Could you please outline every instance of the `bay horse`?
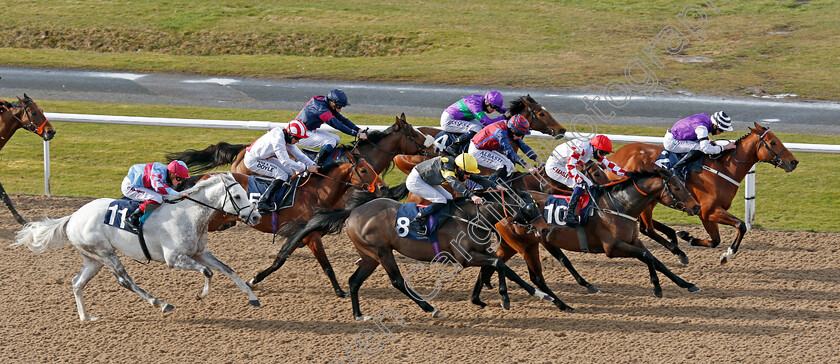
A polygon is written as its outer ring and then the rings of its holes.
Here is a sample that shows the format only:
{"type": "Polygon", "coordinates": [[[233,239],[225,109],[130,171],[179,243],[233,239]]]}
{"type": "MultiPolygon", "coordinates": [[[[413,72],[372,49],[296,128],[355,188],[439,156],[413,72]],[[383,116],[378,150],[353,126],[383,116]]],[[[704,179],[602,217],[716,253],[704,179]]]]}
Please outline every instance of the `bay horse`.
{"type": "MultiPolygon", "coordinates": [[[[590,293],[596,293],[600,290],[580,276],[560,249],[571,251],[605,254],[608,258],[623,257],[637,258],[648,266],[655,297],[662,298],[662,291],[656,271],[661,272],[679,286],[691,292],[700,291],[698,287],[685,281],[673,273],[648,251],[639,239],[637,218],[653,200],[694,216],[701,207],[686,189],[681,181],[667,169],[657,169],[653,171],[631,172],[626,178],[606,184],[596,202],[595,213],[583,228],[586,241],[584,246],[580,241],[578,233],[574,227],[553,226],[539,238],[516,226],[496,226],[502,238],[497,254],[502,261],[507,261],[518,252],[523,256],[528,267],[531,280],[537,288],[556,298],[543,278],[539,249],[540,244],[569,270],[579,285],[587,288],[590,293]]],[[[484,306],[480,299],[481,282],[488,282],[493,272],[483,267],[472,297],[473,303],[484,306]]],[[[539,207],[546,209],[545,203],[550,194],[531,192],[539,207]]]]}
{"type": "MultiPolygon", "coordinates": [[[[261,214],[261,220],[253,228],[266,233],[277,234],[282,231],[294,228],[300,221],[307,220],[318,210],[340,205],[343,196],[352,187],[386,195],[387,186],[369,164],[362,158],[354,154],[348,154],[321,167],[318,172],[309,174],[305,182],[297,188],[294,204],[290,207],[279,210],[275,213],[261,214]]],[[[314,233],[305,241],[330,281],[337,296],[342,298],[347,296],[338,283],[335,274],[327,257],[319,234],[314,233]]],[[[212,217],[208,227],[209,231],[225,230],[236,220],[227,215],[217,214],[212,217]]],[[[288,255],[281,257],[279,253],[273,264],[247,283],[251,287],[282,266],[288,255]]],[[[212,174],[191,176],[192,177],[177,187],[178,190],[186,188],[200,180],[209,178],[212,174]]],[[[246,189],[249,177],[245,174],[233,173],[237,181],[246,189]]]]}
{"type": "MultiPolygon", "coordinates": [[[[729,225],[738,229],[736,236],[727,250],[720,258],[721,266],[733,259],[747,230],[746,224],[728,211],[742,181],[751,168],[758,162],[765,162],[781,168],[786,172],[792,172],[799,163],[777,136],[765,127],[754,122],[754,128],[749,128],[751,132],[735,141],[736,149],[724,152],[714,158],[705,158],[703,171],[699,173],[689,173],[685,184],[693,196],[699,201],[701,208],[699,216],[711,240],[699,239],[691,236],[685,231],[676,232],[671,228],[652,219],[652,212],[656,204],[655,202],[641,214],[641,232],[664,246],[680,258],[681,263],[687,264],[688,260],[684,252],[677,247],[677,236],[694,246],[717,247],[721,241],[718,223],[729,225]],[[666,240],[657,234],[656,230],[665,233],[670,240],[666,240]]],[[[663,146],[641,143],[631,143],[621,148],[609,159],[629,170],[649,170],[655,166],[654,161],[663,150],[663,146]]]]}
{"type": "MultiPolygon", "coordinates": [[[[519,114],[527,118],[531,126],[531,130],[539,131],[552,136],[557,139],[563,138],[567,130],[552,116],[548,110],[536,101],[529,95],[519,97],[510,103],[510,111],[511,115],[519,114]]],[[[434,156],[419,156],[399,155],[394,158],[395,166],[406,174],[410,173],[414,166],[434,156]]],[[[432,127],[420,127],[420,131],[427,135],[435,137],[442,129],[432,127]]],[[[480,166],[482,172],[488,173],[489,169],[480,166]]],[[[514,150],[519,149],[514,144],[514,150]]]]}
{"type": "MultiPolygon", "coordinates": [[[[55,135],[56,131],[47,119],[42,110],[28,95],[24,94],[24,99],[18,97],[18,101],[10,103],[0,99],[0,151],[5,146],[18,129],[23,129],[34,133],[46,141],[51,140],[55,135]]],[[[17,212],[5,190],[0,183],[0,196],[11,212],[18,223],[25,224],[26,220],[17,212]]]]}
{"type": "MultiPolygon", "coordinates": [[[[430,243],[401,237],[393,225],[400,203],[392,199],[357,196],[350,209],[320,212],[311,219],[304,228],[287,240],[280,252],[289,252],[301,242],[302,237],[313,231],[329,234],[340,231],[344,226],[361,259],[356,270],[349,279],[350,291],[354,320],[370,320],[370,316],[362,314],[359,304],[359,288],[378,266],[382,265],[388,275],[393,286],[412,300],[424,311],[432,314],[433,318],[443,317],[443,312],[431,305],[411,287],[411,281],[404,279],[395,260],[393,250],[416,260],[450,265],[456,273],[466,266],[482,266],[499,272],[499,291],[502,296],[502,306],[508,310],[510,306],[505,277],[512,279],[530,294],[544,301],[553,301],[546,294],[530,286],[494,254],[489,239],[495,224],[520,224],[532,229],[543,229],[548,227],[530,196],[524,192],[487,191],[478,193],[486,202],[479,206],[462,197],[452,201],[453,210],[450,216],[437,230],[440,246],[440,253],[436,255],[430,243]]],[[[568,312],[575,310],[559,302],[568,312]]]]}
{"type": "MultiPolygon", "coordinates": [[[[189,189],[190,199],[160,206],[145,222],[146,230],[144,234],[151,259],[164,263],[170,268],[200,272],[205,278],[205,285],[196,298],[201,299],[209,292],[212,270],[220,271],[232,279],[239,288],[249,296],[249,303],[257,308],[260,304],[258,299],[247,285],[226,265],[217,259],[207,248],[207,225],[212,215],[219,211],[252,225],[256,224],[260,218],[255,206],[249,202],[246,190],[228,173],[215,175],[189,189]]],[[[116,276],[118,284],[136,293],[145,301],[159,308],[165,313],[173,310],[173,306],[152,296],[135,284],[118,257],[117,251],[132,259],[141,260],[145,257],[136,235],[124,230],[104,225],[107,209],[113,199],[101,198],[88,203],[69,216],[28,223],[16,234],[16,241],[11,246],[24,245],[37,254],[52,248],[60,248],[68,239],[78,251],[84,263],[82,268],[72,281],[73,290],[80,321],[97,321],[85,311],[83,290],[88,282],[105,266],[116,276]]]]}

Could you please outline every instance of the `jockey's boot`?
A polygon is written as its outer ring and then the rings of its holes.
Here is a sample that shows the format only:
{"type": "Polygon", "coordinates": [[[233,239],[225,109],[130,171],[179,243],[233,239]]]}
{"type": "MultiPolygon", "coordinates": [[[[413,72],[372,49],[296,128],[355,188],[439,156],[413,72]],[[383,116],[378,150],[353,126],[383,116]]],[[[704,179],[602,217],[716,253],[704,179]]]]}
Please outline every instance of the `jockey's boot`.
{"type": "Polygon", "coordinates": [[[573,191],[569,202],[568,209],[564,218],[564,222],[568,225],[574,225],[579,223],[579,219],[577,213],[577,206],[578,202],[584,191],[584,188],[580,186],[576,186],[573,191]]]}
{"type": "Polygon", "coordinates": [[[685,155],[675,164],[671,167],[671,171],[680,176],[684,177],[688,175],[688,173],[682,173],[683,169],[693,162],[703,157],[704,153],[699,150],[691,150],[685,155]]]}
{"type": "Polygon", "coordinates": [[[320,166],[324,166],[323,165],[332,153],[334,151],[334,147],[328,144],[323,146],[316,157],[315,163],[320,166]]]}
{"type": "Polygon", "coordinates": [[[454,157],[460,155],[463,147],[467,143],[474,137],[476,133],[472,132],[466,132],[453,141],[443,152],[454,157]]]}
{"type": "Polygon", "coordinates": [[[495,172],[489,176],[489,179],[494,183],[499,184],[503,182],[507,181],[508,175],[507,168],[503,166],[495,172]]]}
{"type": "Polygon", "coordinates": [[[141,226],[145,219],[141,219],[145,214],[149,213],[158,207],[159,205],[151,203],[147,201],[142,204],[130,215],[126,219],[126,225],[135,230],[140,231],[139,227],[141,226]]]}
{"type": "Polygon", "coordinates": [[[423,235],[428,236],[429,232],[429,228],[426,223],[427,218],[433,214],[439,211],[448,204],[444,203],[432,203],[417,214],[417,215],[411,223],[418,225],[418,232],[423,235]]]}
{"type": "Polygon", "coordinates": [[[272,197],[277,190],[286,182],[281,179],[274,179],[260,198],[257,204],[258,209],[265,211],[270,211],[274,210],[275,206],[271,201],[272,197]]]}

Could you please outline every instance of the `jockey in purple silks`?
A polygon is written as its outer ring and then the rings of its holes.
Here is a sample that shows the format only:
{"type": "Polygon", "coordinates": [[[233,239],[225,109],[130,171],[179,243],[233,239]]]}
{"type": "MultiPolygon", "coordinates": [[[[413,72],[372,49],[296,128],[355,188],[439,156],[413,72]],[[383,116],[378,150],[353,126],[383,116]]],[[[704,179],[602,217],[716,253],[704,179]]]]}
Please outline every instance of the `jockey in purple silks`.
{"type": "Polygon", "coordinates": [[[663,143],[666,150],[678,154],[686,153],[684,157],[670,169],[677,172],[691,163],[706,155],[718,154],[726,150],[734,149],[735,145],[731,143],[724,146],[715,145],[709,140],[709,135],[717,135],[725,131],[732,131],[731,119],[724,111],[719,111],[711,116],[703,113],[693,115],[676,122],[672,128],[666,132],[663,143]]]}
{"type": "Polygon", "coordinates": [[[315,148],[321,148],[315,162],[320,165],[325,161],[340,141],[340,138],[336,135],[325,131],[317,130],[324,122],[347,135],[356,136],[360,139],[367,139],[366,133],[361,131],[352,121],[340,114],[342,108],[350,105],[346,95],[341,89],[336,89],[329,92],[326,96],[314,96],[299,113],[296,118],[306,126],[307,138],[299,143],[300,147],[315,148]]]}
{"type": "Polygon", "coordinates": [[[499,92],[494,90],[488,92],[484,95],[470,95],[463,98],[450,106],[442,113],[440,121],[442,130],[451,133],[463,134],[454,141],[444,152],[454,156],[459,154],[460,147],[469,141],[478,132],[485,127],[496,122],[507,119],[505,115],[494,118],[487,117],[487,113],[498,112],[504,115],[508,110],[503,106],[504,102],[503,95],[499,92]]]}

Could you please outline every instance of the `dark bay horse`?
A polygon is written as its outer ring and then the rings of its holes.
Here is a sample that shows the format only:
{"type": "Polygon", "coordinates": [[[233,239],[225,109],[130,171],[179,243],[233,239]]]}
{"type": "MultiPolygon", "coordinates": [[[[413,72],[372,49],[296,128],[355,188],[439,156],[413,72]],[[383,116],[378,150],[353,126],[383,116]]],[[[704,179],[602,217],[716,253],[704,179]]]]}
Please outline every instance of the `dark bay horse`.
{"type": "MultiPolygon", "coordinates": [[[[496,226],[502,238],[497,255],[505,262],[518,252],[522,254],[528,267],[532,282],[540,289],[555,298],[554,294],[547,285],[543,276],[539,250],[540,244],[569,270],[579,284],[587,288],[590,293],[598,293],[598,289],[580,276],[560,249],[571,251],[605,254],[608,258],[621,257],[637,258],[648,266],[655,297],[662,298],[662,291],[656,271],[662,272],[679,286],[693,292],[700,291],[698,287],[685,281],[670,271],[646,249],[639,239],[637,224],[638,217],[652,201],[656,201],[693,215],[701,208],[677,177],[666,169],[658,169],[652,172],[632,172],[629,177],[610,183],[603,188],[603,193],[596,202],[598,207],[584,228],[586,244],[581,244],[576,228],[554,226],[544,235],[537,237],[520,228],[513,226],[496,226]]],[[[482,282],[488,282],[493,270],[482,268],[481,276],[476,285],[473,296],[473,302],[482,306],[479,296],[482,282]]],[[[544,209],[548,193],[530,192],[539,206],[544,209]]]]}
{"type": "MultiPolygon", "coordinates": [[[[24,99],[18,97],[18,101],[10,103],[0,99],[0,151],[5,146],[18,129],[24,129],[34,133],[46,141],[52,140],[56,132],[52,125],[49,122],[41,109],[28,95],[24,94],[24,99]]],[[[0,186],[0,196],[9,209],[20,224],[25,224],[26,220],[19,215],[5,191],[1,183],[0,186]]]]}
{"type": "MultiPolygon", "coordinates": [[[[678,257],[683,264],[688,264],[687,256],[677,247],[677,236],[696,246],[717,247],[721,241],[718,224],[731,225],[739,230],[727,251],[720,257],[720,265],[725,264],[734,257],[747,230],[745,223],[727,211],[738,190],[738,185],[757,162],[766,162],[791,173],[799,163],[777,136],[764,127],[754,122],[754,128],[750,128],[750,133],[735,141],[736,149],[722,153],[716,158],[705,158],[704,169],[701,173],[689,173],[686,183],[687,188],[701,205],[700,218],[711,240],[699,239],[691,236],[685,231],[676,232],[671,228],[652,219],[653,204],[641,214],[641,232],[664,246],[678,257]],[[657,234],[656,229],[664,233],[671,239],[667,240],[657,234]]],[[[655,167],[654,161],[664,146],[641,143],[631,143],[621,148],[609,159],[629,170],[649,170],[655,167]]]]}
{"type": "MultiPolygon", "coordinates": [[[[391,199],[380,198],[371,201],[370,197],[351,203],[351,209],[322,212],[313,217],[305,227],[286,242],[282,250],[290,251],[300,243],[302,237],[313,231],[320,231],[325,234],[336,232],[346,226],[347,232],[361,258],[357,269],[349,279],[354,319],[367,321],[370,317],[360,311],[358,294],[360,286],[381,263],[393,286],[404,294],[435,318],[444,315],[440,310],[431,306],[426,300],[428,296],[421,296],[411,286],[411,276],[404,280],[392,252],[396,250],[405,256],[421,261],[448,264],[457,272],[465,266],[482,266],[499,272],[499,291],[502,296],[502,306],[509,309],[509,298],[504,277],[512,279],[530,294],[538,296],[542,300],[550,301],[544,293],[536,290],[525,282],[492,252],[489,239],[495,224],[521,224],[530,228],[543,229],[547,226],[533,200],[527,193],[505,193],[501,191],[489,191],[478,194],[487,201],[481,205],[476,205],[466,198],[459,198],[454,201],[451,217],[437,229],[441,253],[436,256],[430,243],[401,237],[393,225],[400,203],[391,199]]],[[[569,306],[565,309],[573,311],[569,306]]]]}
{"type": "MultiPolygon", "coordinates": [[[[380,195],[386,195],[387,186],[367,162],[350,153],[320,168],[319,172],[310,174],[306,181],[297,189],[294,205],[278,211],[274,217],[272,213],[262,214],[260,222],[252,227],[265,233],[276,233],[285,228],[293,228],[295,222],[309,219],[317,210],[338,205],[347,191],[352,187],[375,192],[380,195]]],[[[320,235],[307,240],[307,244],[329,279],[337,296],[347,297],[338,283],[333,270],[327,258],[320,235]]],[[[228,215],[214,214],[209,224],[209,231],[223,230],[237,220],[228,215]]],[[[279,254],[273,264],[248,283],[252,286],[280,267],[285,261],[285,255],[281,262],[279,254]]],[[[177,187],[180,190],[188,187],[200,180],[207,178],[212,174],[194,176],[177,187]]],[[[243,187],[247,188],[248,176],[240,173],[234,173],[234,177],[243,187]]]]}
{"type": "MultiPolygon", "coordinates": [[[[511,115],[519,114],[527,118],[531,126],[531,129],[545,133],[559,139],[565,135],[566,129],[540,104],[533,99],[529,94],[518,98],[510,103],[510,109],[511,115]]],[[[419,156],[399,155],[394,158],[394,162],[397,167],[406,174],[410,173],[414,166],[430,158],[426,156],[419,156]]],[[[420,131],[433,137],[439,133],[442,129],[430,127],[420,127],[420,131]]],[[[480,167],[483,172],[491,171],[484,167],[480,167]]],[[[515,149],[519,148],[514,146],[515,149]]]]}

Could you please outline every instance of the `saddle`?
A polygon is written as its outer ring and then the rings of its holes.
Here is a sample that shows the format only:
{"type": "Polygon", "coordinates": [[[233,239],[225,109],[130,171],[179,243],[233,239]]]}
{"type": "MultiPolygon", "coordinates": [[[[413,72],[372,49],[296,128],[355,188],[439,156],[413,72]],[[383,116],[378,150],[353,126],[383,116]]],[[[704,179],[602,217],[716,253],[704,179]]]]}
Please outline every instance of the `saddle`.
{"type": "MultiPolygon", "coordinates": [[[[441,153],[448,147],[457,139],[463,134],[440,131],[435,137],[434,143],[435,153],[441,153]]],[[[460,146],[458,153],[466,153],[469,147],[469,143],[465,143],[460,146]]]]}
{"type": "Polygon", "coordinates": [[[425,205],[420,205],[410,202],[400,206],[395,219],[394,226],[399,237],[410,239],[437,243],[437,228],[443,224],[448,217],[450,205],[449,204],[439,211],[431,215],[423,227],[413,221],[420,210],[426,207],[425,205]]]}
{"type": "MultiPolygon", "coordinates": [[[[663,150],[653,163],[656,165],[663,168],[669,169],[679,161],[686,153],[675,153],[663,149],[663,150]]],[[[702,171],[706,156],[697,160],[687,165],[686,167],[679,171],[675,171],[684,182],[690,172],[697,173],[703,172],[702,171]]]]}
{"type": "Polygon", "coordinates": [[[141,202],[130,199],[126,197],[122,197],[122,198],[112,201],[107,208],[103,223],[107,225],[122,229],[131,233],[137,235],[138,231],[131,228],[124,221],[140,206],[141,202]]]}
{"type": "MultiPolygon", "coordinates": [[[[568,207],[570,196],[562,195],[550,195],[546,200],[543,212],[544,218],[549,225],[566,226],[564,219],[568,211],[568,207]]],[[[593,215],[593,210],[594,203],[590,203],[592,200],[589,193],[584,193],[578,202],[577,210],[580,221],[579,226],[584,227],[588,221],[588,217],[593,215]]]]}
{"type": "MultiPolygon", "coordinates": [[[[341,157],[343,151],[340,148],[336,147],[330,155],[326,158],[322,164],[326,165],[328,163],[341,157]]],[[[305,148],[300,148],[303,153],[312,160],[315,161],[320,150],[315,149],[305,148]]]]}
{"type": "MultiPolygon", "coordinates": [[[[298,176],[283,184],[274,194],[269,201],[276,207],[270,211],[276,211],[293,206],[297,188],[300,182],[301,176],[298,176]]],[[[260,197],[264,194],[271,183],[273,179],[251,175],[248,180],[248,186],[247,190],[250,201],[255,204],[259,201],[260,197]]]]}

